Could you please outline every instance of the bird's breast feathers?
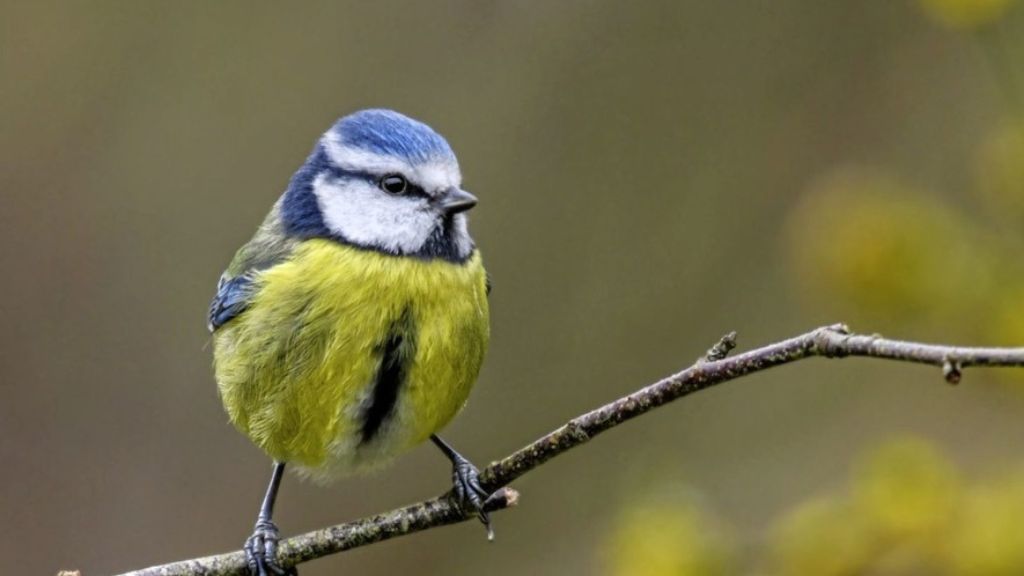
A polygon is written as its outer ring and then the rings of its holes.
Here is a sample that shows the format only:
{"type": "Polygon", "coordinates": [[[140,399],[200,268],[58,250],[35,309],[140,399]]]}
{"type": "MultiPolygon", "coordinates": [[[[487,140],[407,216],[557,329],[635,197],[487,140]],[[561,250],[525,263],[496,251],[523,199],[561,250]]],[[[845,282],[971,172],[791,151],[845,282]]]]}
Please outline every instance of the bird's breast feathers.
{"type": "Polygon", "coordinates": [[[478,252],[462,263],[393,256],[321,239],[300,242],[286,261],[255,274],[246,311],[218,329],[214,336],[216,372],[219,388],[232,422],[274,458],[295,463],[314,477],[331,478],[374,466],[421,442],[443,426],[461,409],[481,366],[490,333],[485,273],[478,252]]]}

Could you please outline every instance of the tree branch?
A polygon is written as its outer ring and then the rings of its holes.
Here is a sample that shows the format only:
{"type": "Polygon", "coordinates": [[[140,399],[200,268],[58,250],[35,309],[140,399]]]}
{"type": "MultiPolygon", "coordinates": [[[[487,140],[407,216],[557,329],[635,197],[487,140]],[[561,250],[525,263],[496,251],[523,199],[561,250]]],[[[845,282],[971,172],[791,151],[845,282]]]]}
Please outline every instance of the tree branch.
{"type": "MultiPolygon", "coordinates": [[[[683,396],[763,370],[813,357],[839,358],[857,356],[926,364],[940,367],[946,380],[951,383],[959,382],[962,370],[972,366],[1024,367],[1024,348],[986,348],[934,345],[886,339],[876,335],[852,335],[844,325],[833,325],[732,357],[726,357],[735,346],[735,333],[728,334],[691,367],[635,392],[570,420],[564,425],[482,470],[481,482],[485,489],[496,492],[488,502],[488,509],[494,511],[515,505],[519,495],[508,484],[551,459],[586,442],[598,434],[683,396]]],[[[342,551],[440,526],[461,522],[475,517],[475,513],[461,511],[446,495],[374,516],[288,538],[280,543],[279,558],[284,566],[290,566],[342,551]]],[[[236,552],[178,562],[127,573],[121,576],[245,576],[247,572],[243,552],[236,552]]]]}

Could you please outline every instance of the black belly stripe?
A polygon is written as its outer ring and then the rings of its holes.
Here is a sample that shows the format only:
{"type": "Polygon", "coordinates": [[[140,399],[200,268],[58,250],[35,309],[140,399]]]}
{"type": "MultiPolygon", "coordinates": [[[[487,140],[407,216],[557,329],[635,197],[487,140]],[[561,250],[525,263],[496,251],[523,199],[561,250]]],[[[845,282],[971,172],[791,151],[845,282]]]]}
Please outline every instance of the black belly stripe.
{"type": "Polygon", "coordinates": [[[380,431],[387,418],[391,416],[397,402],[399,392],[406,378],[409,365],[414,355],[414,343],[409,336],[413,333],[408,310],[402,316],[391,328],[384,342],[378,349],[381,355],[381,362],[374,382],[370,400],[363,414],[361,433],[361,443],[365,444],[373,439],[380,431]]]}

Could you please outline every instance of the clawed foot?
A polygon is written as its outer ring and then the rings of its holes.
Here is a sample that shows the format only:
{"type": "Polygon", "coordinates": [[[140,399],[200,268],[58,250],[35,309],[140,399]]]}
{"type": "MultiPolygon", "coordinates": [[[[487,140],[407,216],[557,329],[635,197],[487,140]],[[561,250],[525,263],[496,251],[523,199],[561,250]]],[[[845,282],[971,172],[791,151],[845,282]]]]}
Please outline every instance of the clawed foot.
{"type": "Polygon", "coordinates": [[[486,529],[488,540],[494,540],[494,533],[489,516],[485,509],[486,502],[490,495],[482,487],[479,480],[479,471],[472,463],[456,453],[453,459],[453,496],[460,507],[465,511],[474,510],[486,529]]]}
{"type": "Polygon", "coordinates": [[[244,549],[249,570],[252,576],[297,576],[296,567],[282,568],[278,562],[277,555],[277,546],[280,538],[278,529],[272,521],[260,519],[256,524],[254,532],[245,542],[244,549]]]}

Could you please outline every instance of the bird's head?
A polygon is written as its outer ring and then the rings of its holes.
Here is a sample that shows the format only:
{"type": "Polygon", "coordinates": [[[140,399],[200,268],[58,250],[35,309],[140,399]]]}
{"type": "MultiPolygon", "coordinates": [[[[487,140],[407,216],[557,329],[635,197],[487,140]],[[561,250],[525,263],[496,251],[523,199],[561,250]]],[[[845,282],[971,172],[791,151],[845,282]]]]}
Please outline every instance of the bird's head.
{"type": "Polygon", "coordinates": [[[461,176],[456,157],[445,139],[427,125],[390,110],[372,109],[357,112],[339,119],[320,139],[313,152],[293,178],[280,204],[282,221],[288,233],[305,238],[324,237],[352,245],[396,255],[463,261],[473,252],[473,243],[468,233],[465,212],[477,203],[476,197],[461,189],[461,176]]]}

